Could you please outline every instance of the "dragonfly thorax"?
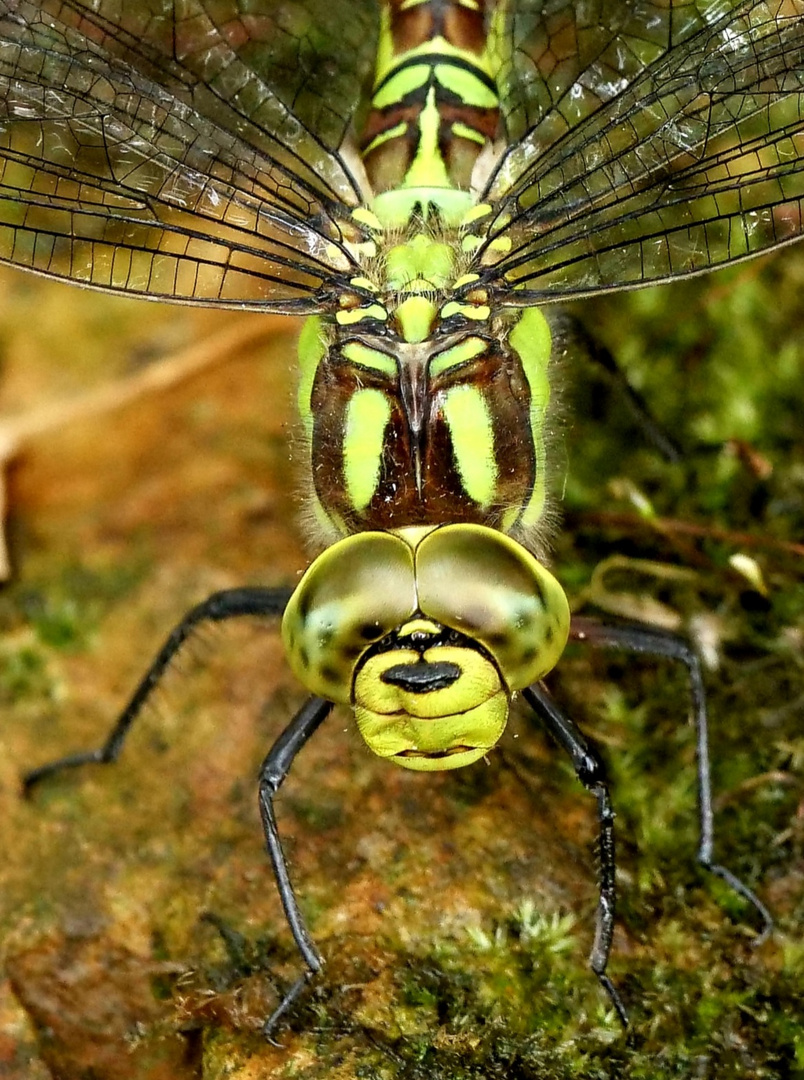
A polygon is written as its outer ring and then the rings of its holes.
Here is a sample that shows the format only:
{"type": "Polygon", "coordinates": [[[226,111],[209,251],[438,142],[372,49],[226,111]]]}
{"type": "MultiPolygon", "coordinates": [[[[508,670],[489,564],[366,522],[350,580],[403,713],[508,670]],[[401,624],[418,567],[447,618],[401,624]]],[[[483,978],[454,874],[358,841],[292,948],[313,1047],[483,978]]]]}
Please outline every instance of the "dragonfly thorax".
{"type": "Polygon", "coordinates": [[[313,317],[305,326],[300,343],[301,374],[299,400],[312,486],[308,494],[325,543],[361,529],[386,529],[457,522],[482,523],[512,535],[539,549],[546,504],[546,443],[549,433],[551,336],[547,322],[536,308],[479,317],[466,314],[464,308],[481,309],[470,301],[446,299],[438,308],[430,293],[411,292],[396,309],[400,323],[343,325],[335,318],[313,317]],[[426,335],[410,332],[410,325],[432,319],[426,335]]]}

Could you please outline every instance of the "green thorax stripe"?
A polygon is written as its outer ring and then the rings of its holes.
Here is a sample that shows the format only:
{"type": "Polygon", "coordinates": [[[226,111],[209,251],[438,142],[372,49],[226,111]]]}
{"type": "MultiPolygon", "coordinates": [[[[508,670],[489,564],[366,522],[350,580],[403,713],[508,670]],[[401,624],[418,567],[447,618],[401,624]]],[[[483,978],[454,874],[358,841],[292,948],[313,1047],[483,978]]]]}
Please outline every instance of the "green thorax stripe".
{"type": "Polygon", "coordinates": [[[499,120],[499,101],[487,55],[486,9],[493,6],[490,0],[387,0],[382,4],[383,18],[372,105],[362,140],[363,159],[375,194],[402,189],[450,189],[469,190],[473,168],[482,148],[496,136],[499,120]]]}
{"type": "MultiPolygon", "coordinates": [[[[318,316],[307,322],[300,340],[301,378],[298,398],[305,430],[314,503],[329,537],[355,532],[454,522],[479,522],[517,536],[535,537],[544,515],[546,490],[546,446],[551,346],[549,326],[538,308],[529,308],[513,317],[509,312],[442,339],[413,334],[393,342],[390,334],[368,337],[318,316]]],[[[405,303],[428,300],[413,295],[405,303]]]]}

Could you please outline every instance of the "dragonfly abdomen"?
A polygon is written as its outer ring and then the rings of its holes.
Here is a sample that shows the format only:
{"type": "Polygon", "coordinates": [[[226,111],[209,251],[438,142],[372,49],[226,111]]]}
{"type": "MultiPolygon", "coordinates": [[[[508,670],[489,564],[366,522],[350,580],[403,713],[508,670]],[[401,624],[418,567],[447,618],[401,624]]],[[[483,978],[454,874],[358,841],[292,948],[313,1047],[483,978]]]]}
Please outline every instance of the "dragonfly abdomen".
{"type": "MultiPolygon", "coordinates": [[[[375,195],[413,190],[425,191],[451,189],[467,193],[472,185],[472,175],[479,155],[496,135],[499,122],[499,98],[487,54],[484,2],[472,7],[450,0],[391,0],[383,5],[383,19],[371,110],[362,137],[362,154],[375,195]]],[[[403,198],[381,200],[409,205],[403,198]]],[[[402,220],[408,214],[401,208],[397,216],[402,220]]]]}

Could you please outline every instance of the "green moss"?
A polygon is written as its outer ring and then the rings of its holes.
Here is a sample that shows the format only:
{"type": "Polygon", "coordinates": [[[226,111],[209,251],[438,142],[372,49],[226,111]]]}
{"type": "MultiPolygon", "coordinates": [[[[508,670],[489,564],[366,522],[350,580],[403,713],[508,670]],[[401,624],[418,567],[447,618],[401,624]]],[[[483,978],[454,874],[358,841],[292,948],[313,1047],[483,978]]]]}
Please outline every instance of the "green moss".
{"type": "Polygon", "coordinates": [[[135,588],[143,580],[148,568],[144,559],[125,565],[115,564],[92,567],[85,565],[71,564],[63,568],[55,581],[51,578],[32,578],[12,583],[3,596],[0,612],[0,619],[9,628],[27,624],[32,628],[40,644],[47,649],[74,651],[87,648],[101,618],[135,588]]]}
{"type": "Polygon", "coordinates": [[[25,698],[32,699],[51,696],[53,683],[47,668],[47,661],[41,650],[36,645],[24,645],[18,648],[4,648],[0,660],[0,700],[9,703],[18,703],[25,698]]]}

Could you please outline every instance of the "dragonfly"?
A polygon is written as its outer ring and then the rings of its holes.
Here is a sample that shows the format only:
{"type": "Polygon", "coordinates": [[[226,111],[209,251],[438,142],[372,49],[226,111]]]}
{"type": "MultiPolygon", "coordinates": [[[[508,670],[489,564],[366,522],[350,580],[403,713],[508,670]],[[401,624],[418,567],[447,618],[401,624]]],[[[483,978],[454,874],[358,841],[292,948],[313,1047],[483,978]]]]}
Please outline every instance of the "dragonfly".
{"type": "Polygon", "coordinates": [[[590,965],[623,1023],[627,1008],[607,972],[615,913],[613,808],[603,767],[592,744],[543,686],[570,640],[676,660],[687,669],[696,731],[700,863],[753,905],[767,934],[771,915],[751,889],[715,859],[706,708],[700,663],[687,640],[644,626],[611,625],[575,615],[546,561],[557,514],[552,501],[554,304],[699,274],[795,242],[804,230],[804,0],[456,0],[0,0],[0,260],[27,271],[97,289],[161,301],[306,316],[298,347],[298,401],[306,464],[305,525],[320,550],[295,590],[246,587],[218,592],[185,615],[165,642],[103,746],[43,765],[24,778],[27,790],[62,769],[117,760],[132,724],[179,649],[200,624],[254,614],[280,619],[287,663],[310,695],[267,754],[259,775],[260,818],[284,910],[305,968],[263,1027],[268,1037],[323,964],[294,893],[275,818],[274,800],[297,755],[338,704],[351,709],[368,748],[391,764],[424,772],[459,768],[489,755],[505,728],[512,700],[519,696],[568,754],[579,780],[596,801],[600,844],[599,896],[590,965]]]}

